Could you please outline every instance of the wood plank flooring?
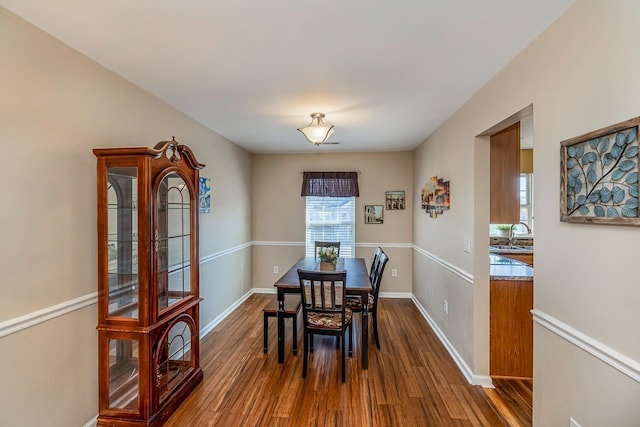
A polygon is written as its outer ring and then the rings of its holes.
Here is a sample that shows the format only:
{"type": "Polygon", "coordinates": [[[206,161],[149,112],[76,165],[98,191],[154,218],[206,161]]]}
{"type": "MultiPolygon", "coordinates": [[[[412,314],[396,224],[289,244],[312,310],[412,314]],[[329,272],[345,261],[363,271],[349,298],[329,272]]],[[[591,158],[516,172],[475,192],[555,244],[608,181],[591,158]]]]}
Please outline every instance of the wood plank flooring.
{"type": "Polygon", "coordinates": [[[496,389],[491,389],[485,390],[495,407],[498,409],[510,426],[523,427],[532,427],[533,380],[521,379],[499,378],[491,378],[496,389]]]}
{"type": "MultiPolygon", "coordinates": [[[[347,358],[346,383],[340,381],[339,352],[332,337],[315,337],[315,353],[309,356],[309,370],[306,380],[301,377],[303,351],[292,356],[291,320],[286,321],[286,362],[280,365],[277,361],[276,320],[271,319],[269,326],[269,349],[267,355],[262,352],[262,309],[275,295],[254,294],[201,341],[201,365],[204,371],[204,380],[167,422],[166,427],[264,426],[508,426],[508,422],[498,413],[481,387],[469,385],[441,343],[411,301],[407,299],[381,299],[378,311],[381,349],[376,348],[370,333],[368,370],[361,370],[360,317],[355,318],[353,358],[347,358]]],[[[300,325],[298,338],[302,340],[302,329],[300,325]]]]}

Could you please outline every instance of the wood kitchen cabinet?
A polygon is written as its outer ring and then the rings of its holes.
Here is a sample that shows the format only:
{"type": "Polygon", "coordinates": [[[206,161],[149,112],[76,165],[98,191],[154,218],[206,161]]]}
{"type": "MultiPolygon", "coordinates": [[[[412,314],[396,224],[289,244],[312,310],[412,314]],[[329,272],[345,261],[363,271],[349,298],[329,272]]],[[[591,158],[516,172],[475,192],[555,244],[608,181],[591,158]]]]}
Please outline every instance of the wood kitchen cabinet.
{"type": "Polygon", "coordinates": [[[533,307],[533,280],[490,280],[490,376],[495,377],[532,378],[533,368],[533,324],[531,311],[533,307]]]}
{"type": "Polygon", "coordinates": [[[519,222],[520,214],[519,187],[520,163],[520,123],[518,122],[490,137],[490,224],[514,224],[519,222]]]}

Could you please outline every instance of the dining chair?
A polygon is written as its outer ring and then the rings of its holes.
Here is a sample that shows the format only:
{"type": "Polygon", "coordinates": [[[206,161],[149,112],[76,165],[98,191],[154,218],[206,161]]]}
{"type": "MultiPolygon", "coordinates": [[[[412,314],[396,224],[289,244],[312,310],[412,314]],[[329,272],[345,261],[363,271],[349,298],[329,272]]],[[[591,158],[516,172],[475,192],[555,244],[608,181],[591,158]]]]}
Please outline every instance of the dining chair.
{"type": "Polygon", "coordinates": [[[369,277],[371,282],[373,282],[375,270],[377,266],[380,256],[382,252],[382,247],[378,246],[375,251],[372,260],[369,271],[369,277]]]}
{"type": "Polygon", "coordinates": [[[315,334],[341,337],[341,360],[342,382],[346,381],[345,366],[345,333],[349,328],[349,345],[351,349],[353,336],[352,325],[352,311],[346,307],[346,271],[314,271],[297,269],[300,286],[300,294],[302,298],[304,353],[302,377],[306,379],[307,373],[309,348],[315,334]]]}
{"type": "Polygon", "coordinates": [[[339,257],[340,247],[340,242],[331,242],[319,241],[315,241],[315,251],[314,249],[315,258],[318,258],[319,251],[322,249],[327,250],[325,249],[332,248],[336,252],[339,257]]]}
{"type": "MultiPolygon", "coordinates": [[[[292,351],[295,356],[297,353],[297,343],[298,331],[297,320],[298,314],[301,310],[301,299],[299,295],[290,295],[285,299],[284,306],[284,319],[291,318],[292,320],[292,328],[293,344],[292,351]]],[[[272,317],[277,319],[278,307],[278,302],[275,298],[263,308],[263,353],[268,353],[268,319],[272,317]]]]}
{"type": "MultiPolygon", "coordinates": [[[[385,252],[380,248],[380,253],[377,262],[372,268],[370,275],[372,288],[368,296],[368,311],[373,323],[373,333],[377,349],[380,349],[380,344],[378,330],[377,313],[378,299],[384,270],[389,260],[389,258],[385,252]]],[[[347,307],[351,309],[352,312],[362,313],[363,309],[362,301],[360,296],[347,296],[347,307]]],[[[349,353],[352,353],[351,342],[349,348],[349,353]]]]}

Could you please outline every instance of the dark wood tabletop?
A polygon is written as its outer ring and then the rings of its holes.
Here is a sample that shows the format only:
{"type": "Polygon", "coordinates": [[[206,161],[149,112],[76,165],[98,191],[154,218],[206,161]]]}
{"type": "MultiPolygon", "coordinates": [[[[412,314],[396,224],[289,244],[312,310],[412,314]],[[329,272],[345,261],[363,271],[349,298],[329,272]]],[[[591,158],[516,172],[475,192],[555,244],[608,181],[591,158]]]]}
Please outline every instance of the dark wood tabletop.
{"type": "MultiPolygon", "coordinates": [[[[320,270],[320,261],[313,257],[303,257],[285,273],[274,285],[277,289],[279,307],[278,316],[278,362],[284,363],[284,303],[286,293],[300,293],[300,288],[297,269],[310,270],[320,270]]],[[[360,295],[363,301],[367,301],[368,295],[372,288],[367,269],[365,260],[362,258],[338,258],[336,266],[336,271],[346,270],[346,290],[347,294],[356,295],[360,295]]],[[[362,369],[368,369],[368,313],[367,309],[368,305],[364,303],[362,314],[362,369]]]]}
{"type": "MultiPolygon", "coordinates": [[[[364,258],[339,258],[336,265],[336,271],[346,270],[347,274],[346,285],[347,293],[357,293],[371,290],[371,283],[364,258]]],[[[299,292],[299,281],[297,271],[298,269],[309,270],[320,270],[320,261],[313,257],[303,257],[283,275],[273,286],[299,292]]]]}

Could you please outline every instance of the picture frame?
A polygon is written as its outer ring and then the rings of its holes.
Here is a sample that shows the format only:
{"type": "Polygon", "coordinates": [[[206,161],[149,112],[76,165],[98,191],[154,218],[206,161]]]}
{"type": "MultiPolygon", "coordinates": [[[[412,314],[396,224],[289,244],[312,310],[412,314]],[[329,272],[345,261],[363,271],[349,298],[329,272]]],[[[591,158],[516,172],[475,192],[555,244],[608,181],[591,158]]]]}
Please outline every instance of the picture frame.
{"type": "Polygon", "coordinates": [[[365,224],[383,224],[383,220],[384,220],[383,216],[384,206],[382,205],[365,205],[365,224]]]}
{"type": "Polygon", "coordinates": [[[445,181],[437,176],[433,176],[422,188],[421,201],[421,208],[432,218],[436,218],[445,211],[450,210],[450,185],[449,181],[445,181]]]}
{"type": "Polygon", "coordinates": [[[198,198],[199,212],[202,213],[210,213],[211,195],[211,179],[203,177],[200,177],[199,180],[199,200],[198,198]]]}
{"type": "Polygon", "coordinates": [[[405,210],[405,191],[385,191],[385,200],[386,210],[405,210]]]}
{"type": "Polygon", "coordinates": [[[564,222],[639,226],[640,222],[638,214],[638,181],[639,163],[638,127],[640,123],[640,117],[637,117],[560,142],[560,220],[564,222]]]}

